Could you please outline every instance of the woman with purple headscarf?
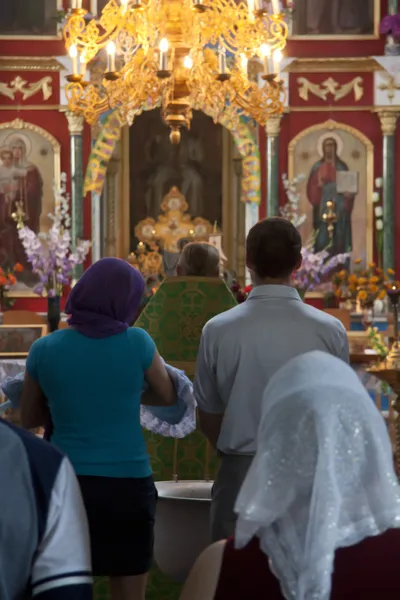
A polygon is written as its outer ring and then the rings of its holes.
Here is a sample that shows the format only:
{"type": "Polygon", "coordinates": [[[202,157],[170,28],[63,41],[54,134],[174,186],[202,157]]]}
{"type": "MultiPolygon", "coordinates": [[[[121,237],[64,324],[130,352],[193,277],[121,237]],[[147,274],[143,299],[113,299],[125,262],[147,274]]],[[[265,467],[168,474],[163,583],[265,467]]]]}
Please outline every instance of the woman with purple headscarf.
{"type": "Polygon", "coordinates": [[[92,265],[83,275],[71,292],[66,305],[69,327],[39,340],[31,347],[26,366],[26,376],[21,401],[21,420],[27,429],[43,425],[50,415],[54,425],[52,440],[70,459],[78,476],[89,520],[94,574],[111,577],[112,600],[144,600],[147,574],[151,563],[153,547],[153,531],[156,503],[156,492],[140,423],[140,404],[145,381],[164,406],[175,403],[175,390],[153,341],[144,330],[130,327],[138,313],[145,285],[141,274],[124,261],[106,257],[92,265]]]}

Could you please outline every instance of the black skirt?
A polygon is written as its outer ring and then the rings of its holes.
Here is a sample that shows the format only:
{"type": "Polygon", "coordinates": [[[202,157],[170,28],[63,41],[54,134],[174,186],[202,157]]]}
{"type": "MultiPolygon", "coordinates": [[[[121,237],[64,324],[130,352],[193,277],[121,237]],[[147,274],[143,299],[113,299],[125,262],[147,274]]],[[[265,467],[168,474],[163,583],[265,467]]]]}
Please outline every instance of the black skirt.
{"type": "Polygon", "coordinates": [[[147,573],[151,566],[153,554],[154,538],[154,527],[157,497],[155,485],[152,477],[142,478],[115,478],[92,476],[78,476],[89,524],[91,543],[93,574],[97,576],[133,576],[147,573]]]}

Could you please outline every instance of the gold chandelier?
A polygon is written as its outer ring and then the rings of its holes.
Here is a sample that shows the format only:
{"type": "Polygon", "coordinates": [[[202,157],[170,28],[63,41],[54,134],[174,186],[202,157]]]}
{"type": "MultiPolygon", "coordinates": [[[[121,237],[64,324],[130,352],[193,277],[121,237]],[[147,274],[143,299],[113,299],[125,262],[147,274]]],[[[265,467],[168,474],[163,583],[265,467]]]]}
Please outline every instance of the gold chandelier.
{"type": "Polygon", "coordinates": [[[67,94],[70,110],[82,113],[89,124],[96,124],[101,114],[117,108],[122,120],[130,124],[143,110],[160,107],[163,120],[171,131],[170,138],[172,143],[179,143],[181,127],[190,127],[193,109],[204,110],[217,121],[223,112],[233,123],[244,115],[264,125],[270,116],[280,114],[283,109],[283,85],[278,71],[288,32],[280,0],[250,0],[246,3],[233,0],[110,0],[103,10],[99,19],[94,19],[82,8],[80,0],[72,0],[72,7],[67,16],[64,33],[67,50],[72,60],[73,73],[68,76],[67,94]],[[86,65],[93,60],[104,62],[104,72],[100,83],[85,80],[86,65]],[[262,86],[248,76],[253,65],[262,70],[262,86]]]}

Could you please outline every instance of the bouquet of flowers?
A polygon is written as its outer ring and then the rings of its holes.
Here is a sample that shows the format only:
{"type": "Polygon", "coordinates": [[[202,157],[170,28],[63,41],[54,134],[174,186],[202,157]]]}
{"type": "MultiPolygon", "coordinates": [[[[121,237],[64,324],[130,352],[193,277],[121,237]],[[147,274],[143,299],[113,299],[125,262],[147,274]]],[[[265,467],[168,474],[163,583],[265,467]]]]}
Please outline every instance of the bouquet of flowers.
{"type": "Polygon", "coordinates": [[[0,267],[0,312],[6,308],[10,308],[13,304],[13,300],[5,296],[5,293],[9,291],[12,286],[16,284],[17,280],[16,274],[23,272],[23,267],[20,263],[16,263],[12,268],[4,268],[0,267]]]}
{"type": "Polygon", "coordinates": [[[18,233],[29,262],[32,266],[32,272],[39,276],[39,281],[34,288],[34,292],[41,296],[46,292],[49,298],[60,296],[65,285],[70,284],[72,277],[72,271],[75,266],[83,264],[88,254],[91,243],[84,240],[77,243],[75,250],[71,252],[71,239],[69,207],[68,197],[66,193],[66,175],[62,173],[61,187],[54,186],[55,200],[55,213],[48,215],[53,224],[46,234],[37,234],[24,224],[21,218],[18,223],[18,233]]]}
{"type": "Polygon", "coordinates": [[[343,270],[334,274],[332,278],[335,294],[339,298],[344,298],[360,302],[361,307],[366,307],[373,306],[374,302],[378,299],[382,300],[386,297],[387,289],[399,285],[395,280],[395,274],[392,269],[388,269],[386,273],[374,263],[370,263],[365,269],[361,264],[361,260],[354,261],[354,268],[351,273],[349,270],[343,270]]]}
{"type": "Polygon", "coordinates": [[[294,273],[293,284],[299,292],[302,297],[309,291],[315,290],[317,286],[324,284],[333,271],[337,269],[339,266],[344,265],[349,258],[349,254],[339,254],[332,257],[328,251],[313,252],[311,242],[302,248],[302,264],[299,270],[294,273]]]}
{"type": "Polygon", "coordinates": [[[12,268],[4,269],[0,267],[0,296],[2,297],[5,292],[9,291],[11,286],[15,285],[17,281],[16,274],[23,272],[23,267],[20,263],[16,263],[12,268]]]}

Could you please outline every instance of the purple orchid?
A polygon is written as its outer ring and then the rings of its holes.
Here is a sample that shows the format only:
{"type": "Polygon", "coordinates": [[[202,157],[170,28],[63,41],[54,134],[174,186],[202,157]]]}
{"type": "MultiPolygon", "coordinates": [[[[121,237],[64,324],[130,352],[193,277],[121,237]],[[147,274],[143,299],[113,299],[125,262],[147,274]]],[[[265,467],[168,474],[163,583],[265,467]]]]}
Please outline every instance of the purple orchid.
{"type": "Polygon", "coordinates": [[[299,290],[303,292],[313,290],[322,283],[326,276],[339,266],[344,265],[349,258],[349,254],[339,254],[331,257],[328,251],[323,251],[315,253],[310,249],[310,245],[302,248],[302,264],[299,270],[295,272],[293,280],[293,285],[299,290]]]}
{"type": "Polygon", "coordinates": [[[71,251],[71,241],[69,206],[65,184],[66,178],[63,173],[61,188],[55,187],[55,213],[48,215],[53,224],[46,234],[35,234],[29,227],[23,226],[19,231],[19,236],[33,271],[38,276],[39,280],[33,291],[41,297],[46,291],[48,297],[55,297],[62,294],[63,287],[71,282],[73,268],[78,265],[83,264],[88,254],[91,243],[85,240],[79,241],[74,251],[71,251]]]}
{"type": "Polygon", "coordinates": [[[381,34],[390,34],[396,37],[400,37],[400,14],[398,13],[393,15],[386,15],[380,23],[379,30],[381,34]]]}

